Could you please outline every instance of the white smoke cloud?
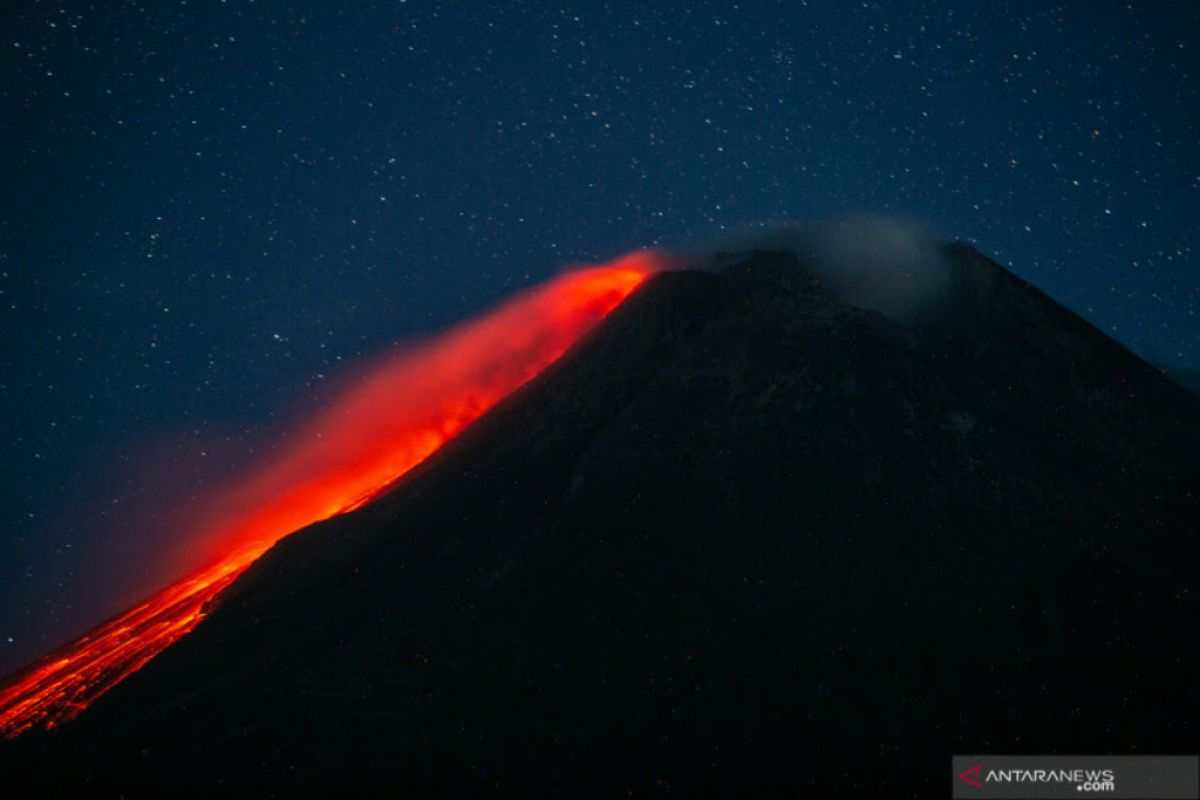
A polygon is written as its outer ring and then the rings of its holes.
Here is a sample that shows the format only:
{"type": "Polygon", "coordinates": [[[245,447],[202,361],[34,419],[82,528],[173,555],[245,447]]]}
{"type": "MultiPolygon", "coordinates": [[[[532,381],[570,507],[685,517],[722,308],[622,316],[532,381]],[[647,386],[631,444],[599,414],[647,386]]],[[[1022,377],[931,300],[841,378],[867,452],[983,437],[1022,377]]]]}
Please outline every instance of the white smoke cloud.
{"type": "Polygon", "coordinates": [[[914,321],[932,309],[948,289],[952,268],[943,254],[940,240],[925,224],[910,219],[882,215],[856,214],[816,221],[783,221],[747,227],[721,237],[705,250],[732,253],[753,250],[788,250],[812,264],[830,290],[853,305],[879,312],[892,319],[905,322],[914,321]]]}

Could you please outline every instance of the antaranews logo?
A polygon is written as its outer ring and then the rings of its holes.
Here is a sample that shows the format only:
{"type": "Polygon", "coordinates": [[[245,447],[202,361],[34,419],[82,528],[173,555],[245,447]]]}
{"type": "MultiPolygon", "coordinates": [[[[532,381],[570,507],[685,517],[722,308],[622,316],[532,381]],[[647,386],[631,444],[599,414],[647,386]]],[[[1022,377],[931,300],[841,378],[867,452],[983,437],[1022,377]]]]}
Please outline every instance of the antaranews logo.
{"type": "Polygon", "coordinates": [[[980,781],[981,765],[977,764],[959,774],[959,779],[976,788],[983,788],[983,784],[980,781]]]}
{"type": "Polygon", "coordinates": [[[1195,756],[1044,756],[1015,755],[1011,756],[956,756],[953,760],[953,797],[986,800],[993,798],[1059,798],[1094,796],[1116,799],[1121,798],[1200,798],[1200,759],[1195,756]]]}
{"type": "Polygon", "coordinates": [[[1028,784],[1072,784],[1077,792],[1115,792],[1115,772],[1111,769],[1092,770],[1078,769],[1067,770],[1023,769],[990,769],[984,774],[981,764],[977,764],[959,774],[959,779],[975,788],[983,788],[987,785],[1028,784]]]}

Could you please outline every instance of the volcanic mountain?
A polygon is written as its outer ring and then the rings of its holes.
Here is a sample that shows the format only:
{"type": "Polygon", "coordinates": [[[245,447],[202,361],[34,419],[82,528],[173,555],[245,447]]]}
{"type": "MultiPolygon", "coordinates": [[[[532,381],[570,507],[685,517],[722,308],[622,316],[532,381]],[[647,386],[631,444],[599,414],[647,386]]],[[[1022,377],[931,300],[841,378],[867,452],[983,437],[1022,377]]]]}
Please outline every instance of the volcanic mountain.
{"type": "Polygon", "coordinates": [[[11,788],[78,787],[103,796],[165,786],[181,794],[291,796],[338,784],[366,793],[642,796],[660,794],[941,795],[953,753],[1193,753],[1200,749],[1196,572],[1200,510],[1200,402],[1154,368],[971,247],[944,245],[952,279],[937,310],[905,324],[841,300],[810,261],[780,250],[725,255],[721,270],[664,272],[649,279],[559,360],[481,417],[372,503],[284,538],[237,578],[198,626],[68,724],[2,745],[0,771],[11,788]]]}

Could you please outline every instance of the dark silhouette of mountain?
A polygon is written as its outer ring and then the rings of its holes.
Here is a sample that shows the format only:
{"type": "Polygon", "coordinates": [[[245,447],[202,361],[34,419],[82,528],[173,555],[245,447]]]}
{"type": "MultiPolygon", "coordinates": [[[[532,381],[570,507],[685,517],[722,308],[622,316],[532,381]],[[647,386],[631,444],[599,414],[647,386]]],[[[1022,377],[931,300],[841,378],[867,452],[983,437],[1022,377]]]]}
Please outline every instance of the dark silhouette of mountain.
{"type": "Polygon", "coordinates": [[[237,581],[198,628],[65,727],[21,738],[0,752],[6,782],[132,791],[152,784],[209,796],[232,790],[285,797],[341,782],[368,794],[399,788],[418,795],[769,794],[844,796],[862,788],[882,796],[943,794],[954,752],[1183,753],[1197,752],[1197,521],[1200,517],[1200,403],[1151,366],[967,245],[945,248],[954,272],[947,302],[918,325],[900,325],[836,299],[806,264],[781,251],[726,256],[723,272],[668,272],[649,281],[565,357],[484,417],[373,504],[284,539],[237,581]]]}

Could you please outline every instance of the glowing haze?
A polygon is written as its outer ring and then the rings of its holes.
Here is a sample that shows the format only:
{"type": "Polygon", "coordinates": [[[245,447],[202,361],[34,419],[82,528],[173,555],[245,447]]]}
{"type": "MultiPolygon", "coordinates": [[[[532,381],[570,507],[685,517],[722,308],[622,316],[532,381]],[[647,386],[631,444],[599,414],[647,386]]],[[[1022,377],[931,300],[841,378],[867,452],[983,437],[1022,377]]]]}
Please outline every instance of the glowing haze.
{"type": "Polygon", "coordinates": [[[205,503],[204,522],[188,546],[201,568],[6,679],[0,686],[0,736],[11,738],[35,726],[51,727],[73,718],[90,703],[200,623],[212,601],[254,561],[282,537],[309,524],[357,508],[373,498],[503,398],[543,370],[663,264],[661,256],[649,251],[631,254],[604,265],[567,273],[427,342],[381,360],[366,371],[323,411],[294,431],[271,458],[205,503]]]}

